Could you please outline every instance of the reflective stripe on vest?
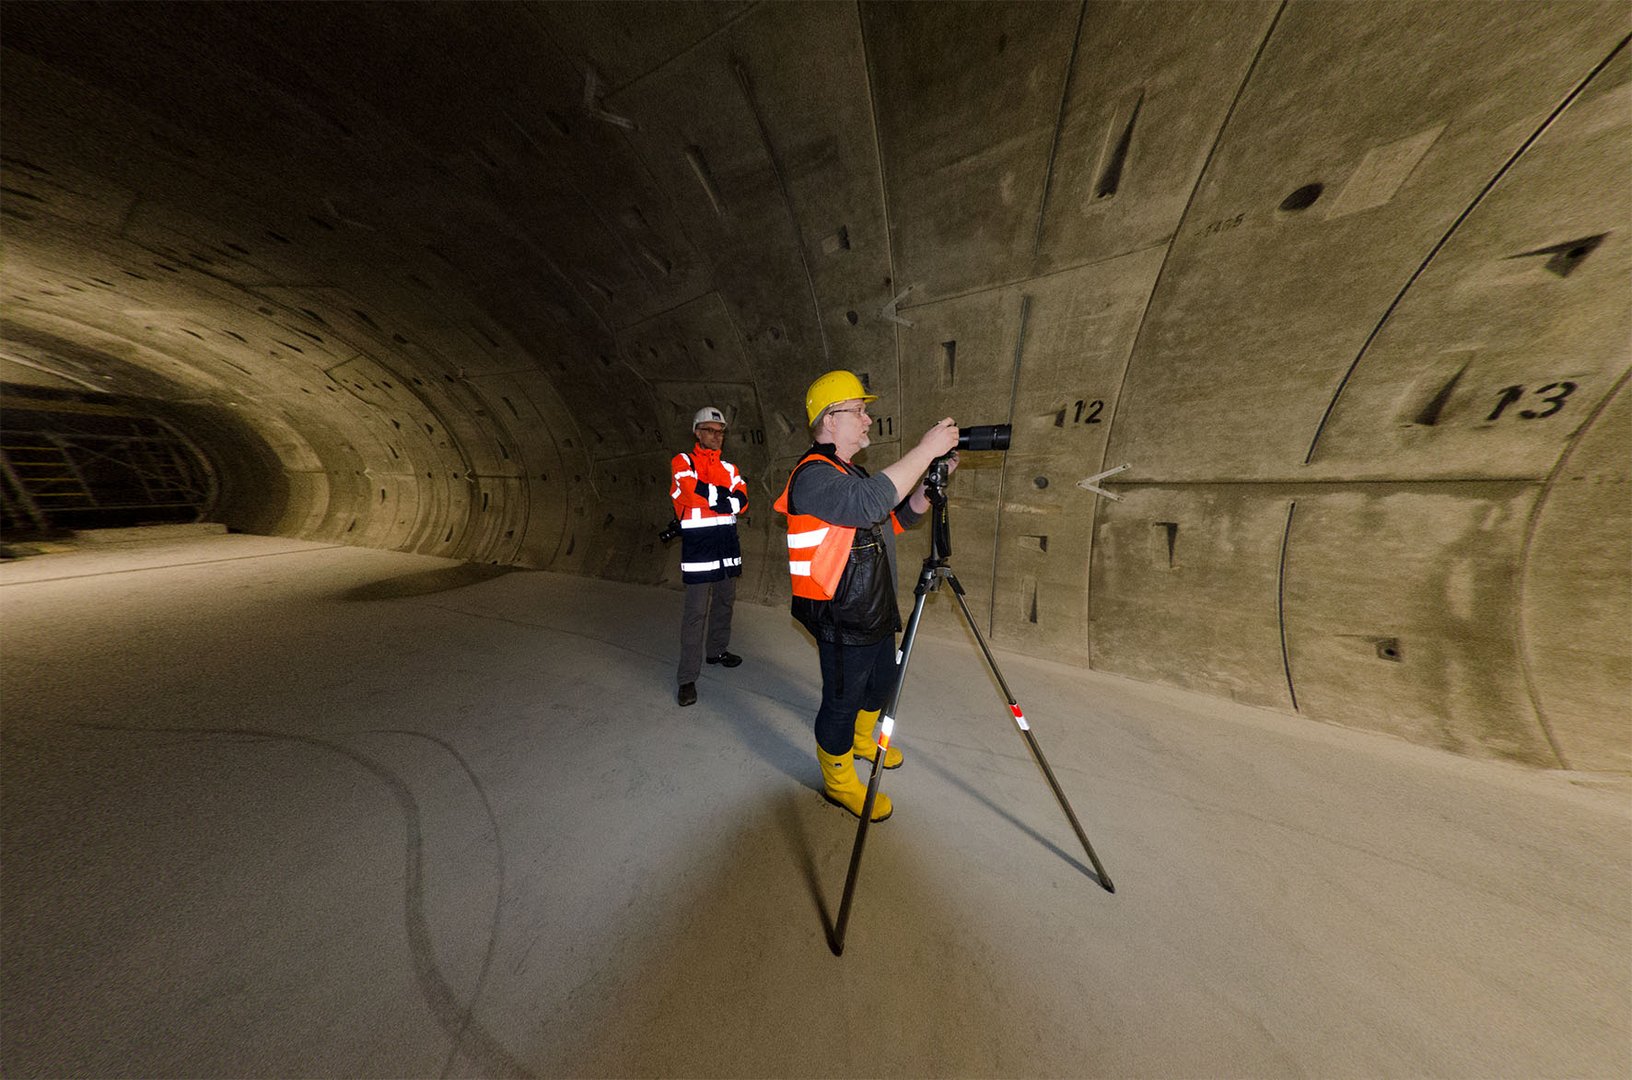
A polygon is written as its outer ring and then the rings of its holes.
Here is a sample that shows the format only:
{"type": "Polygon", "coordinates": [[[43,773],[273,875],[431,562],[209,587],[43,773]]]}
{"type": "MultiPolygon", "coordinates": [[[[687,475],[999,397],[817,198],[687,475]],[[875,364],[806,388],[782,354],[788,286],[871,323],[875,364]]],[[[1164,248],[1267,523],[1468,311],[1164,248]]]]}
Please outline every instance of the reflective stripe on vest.
{"type": "Polygon", "coordinates": [[[847,564],[856,529],[832,524],[814,516],[788,512],[788,488],[799,468],[809,461],[822,461],[835,468],[841,468],[830,459],[820,454],[809,454],[797,464],[774,508],[787,517],[787,542],[789,550],[789,569],[794,595],[815,600],[830,600],[847,564]]]}

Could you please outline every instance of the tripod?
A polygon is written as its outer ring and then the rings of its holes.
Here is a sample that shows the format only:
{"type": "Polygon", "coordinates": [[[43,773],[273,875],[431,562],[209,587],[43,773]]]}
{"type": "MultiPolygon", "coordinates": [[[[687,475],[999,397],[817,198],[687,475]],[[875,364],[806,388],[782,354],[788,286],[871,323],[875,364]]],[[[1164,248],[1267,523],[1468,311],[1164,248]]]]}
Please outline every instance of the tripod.
{"type": "Polygon", "coordinates": [[[873,766],[861,814],[831,945],[835,955],[842,955],[847,924],[872,811],[883,772],[882,763],[889,744],[910,661],[928,594],[937,590],[943,579],[948,583],[962,613],[1004,695],[1016,725],[1086,853],[1103,888],[1114,893],[1114,885],[1099,860],[997,664],[964,599],[964,590],[949,564],[951,549],[946,493],[949,472],[946,456],[935,461],[926,475],[925,490],[931,505],[931,553],[924,561],[914,593],[916,600],[902,639],[896,681],[883,713],[878,740],[878,756],[873,766]]]}

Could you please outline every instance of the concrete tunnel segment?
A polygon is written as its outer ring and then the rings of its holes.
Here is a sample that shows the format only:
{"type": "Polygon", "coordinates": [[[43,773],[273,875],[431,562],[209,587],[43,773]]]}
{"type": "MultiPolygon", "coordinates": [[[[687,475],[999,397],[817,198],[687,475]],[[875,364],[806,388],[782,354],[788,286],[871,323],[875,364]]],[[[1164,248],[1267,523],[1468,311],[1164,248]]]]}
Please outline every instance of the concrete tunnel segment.
{"type": "Polygon", "coordinates": [[[787,595],[773,496],[806,440],[799,407],[806,382],[833,366],[861,371],[880,398],[873,462],[887,462],[937,417],[1016,426],[1010,454],[970,457],[952,490],[958,568],[999,646],[1480,756],[1574,770],[1632,771],[1632,407],[1628,394],[1632,14],[1617,4],[1291,4],[7,5],[0,26],[3,172],[0,342],[9,398],[38,386],[138,403],[189,433],[221,480],[213,517],[234,529],[673,586],[663,472],[699,403],[719,404],[733,421],[729,453],[754,481],[745,595],[774,605],[787,595]],[[1109,502],[1075,482],[1126,461],[1109,502]]]}

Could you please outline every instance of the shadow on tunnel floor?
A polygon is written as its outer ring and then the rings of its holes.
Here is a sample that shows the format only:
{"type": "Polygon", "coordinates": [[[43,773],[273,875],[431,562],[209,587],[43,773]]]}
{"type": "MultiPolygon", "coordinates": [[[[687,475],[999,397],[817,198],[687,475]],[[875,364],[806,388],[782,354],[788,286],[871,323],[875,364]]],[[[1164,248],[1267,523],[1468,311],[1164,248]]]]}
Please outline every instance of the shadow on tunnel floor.
{"type": "Polygon", "coordinates": [[[340,594],[340,599],[347,601],[375,601],[422,596],[451,591],[477,584],[515,572],[526,572],[528,568],[516,566],[472,562],[384,579],[349,589],[340,594]]]}

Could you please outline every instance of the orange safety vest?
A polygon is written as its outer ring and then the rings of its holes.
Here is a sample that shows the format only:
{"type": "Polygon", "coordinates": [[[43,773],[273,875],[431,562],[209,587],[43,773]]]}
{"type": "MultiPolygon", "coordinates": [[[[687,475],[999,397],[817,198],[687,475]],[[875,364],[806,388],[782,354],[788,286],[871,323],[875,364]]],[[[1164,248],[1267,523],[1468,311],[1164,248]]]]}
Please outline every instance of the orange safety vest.
{"type": "MultiPolygon", "coordinates": [[[[793,480],[804,465],[818,460],[845,472],[838,463],[827,455],[811,452],[797,463],[773,509],[786,516],[790,574],[794,596],[821,601],[831,600],[848,562],[856,528],[836,525],[812,515],[789,512],[789,494],[793,480]]],[[[903,531],[892,510],[891,520],[896,534],[903,531]]]]}

